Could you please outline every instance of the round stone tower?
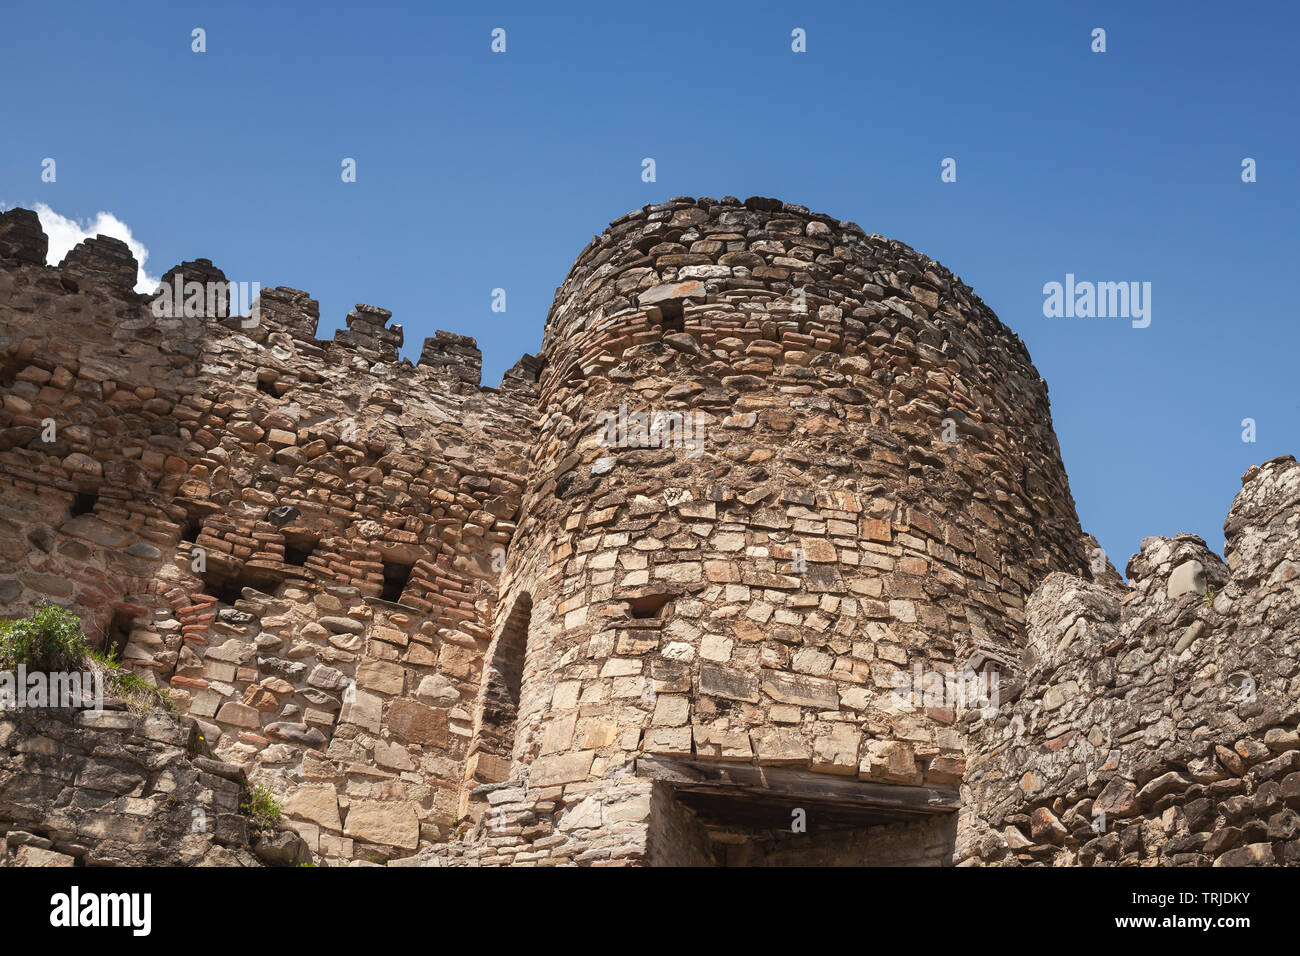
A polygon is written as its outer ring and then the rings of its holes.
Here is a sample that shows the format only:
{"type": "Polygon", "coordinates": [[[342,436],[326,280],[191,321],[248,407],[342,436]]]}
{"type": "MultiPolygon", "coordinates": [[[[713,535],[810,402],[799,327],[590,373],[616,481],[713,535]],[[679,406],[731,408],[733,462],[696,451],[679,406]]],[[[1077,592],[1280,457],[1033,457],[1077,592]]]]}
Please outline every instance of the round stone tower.
{"type": "MultiPolygon", "coordinates": [[[[600,806],[578,822],[609,832],[672,815],[659,801],[645,819],[646,776],[683,783],[682,766],[727,763],[732,781],[745,764],[872,785],[953,786],[962,774],[962,745],[951,696],[907,697],[916,681],[996,667],[1020,657],[1024,602],[1035,583],[1054,570],[1088,575],[1088,556],[1051,424],[1046,387],[1020,340],[949,270],[897,242],[778,199],[676,199],[625,215],[587,246],[557,293],[545,330],[536,441],[519,526],[508,552],[469,773],[481,781],[523,780],[560,814],[598,793],[600,806]],[[618,812],[620,786],[644,803],[618,812]]],[[[688,859],[651,845],[647,857],[688,859]]]]}

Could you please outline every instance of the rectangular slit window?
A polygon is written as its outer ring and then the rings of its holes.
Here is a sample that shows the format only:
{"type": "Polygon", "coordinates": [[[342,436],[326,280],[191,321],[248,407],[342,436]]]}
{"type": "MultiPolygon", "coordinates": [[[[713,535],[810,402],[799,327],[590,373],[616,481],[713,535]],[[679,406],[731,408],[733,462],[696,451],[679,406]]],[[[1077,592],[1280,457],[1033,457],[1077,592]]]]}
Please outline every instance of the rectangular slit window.
{"type": "Polygon", "coordinates": [[[244,585],[239,579],[228,579],[222,583],[215,593],[215,595],[221,603],[232,606],[241,598],[244,585]]]}
{"type": "Polygon", "coordinates": [[[311,554],[311,548],[300,548],[286,543],[285,548],[284,563],[289,565],[300,566],[304,566],[308,558],[311,554]]]}
{"type": "Polygon", "coordinates": [[[648,619],[660,617],[664,608],[673,597],[673,595],[665,594],[652,594],[630,599],[629,606],[632,617],[638,619],[648,619]]]}
{"type": "Polygon", "coordinates": [[[267,577],[265,573],[248,569],[242,569],[233,576],[223,576],[227,573],[213,568],[204,575],[206,594],[216,597],[219,602],[228,606],[232,606],[243,597],[243,590],[248,587],[262,594],[273,594],[276,588],[276,581],[267,577]]]}
{"type": "Polygon", "coordinates": [[[412,565],[387,562],[383,562],[383,568],[384,582],[381,596],[383,600],[399,604],[412,572],[412,565]]]}

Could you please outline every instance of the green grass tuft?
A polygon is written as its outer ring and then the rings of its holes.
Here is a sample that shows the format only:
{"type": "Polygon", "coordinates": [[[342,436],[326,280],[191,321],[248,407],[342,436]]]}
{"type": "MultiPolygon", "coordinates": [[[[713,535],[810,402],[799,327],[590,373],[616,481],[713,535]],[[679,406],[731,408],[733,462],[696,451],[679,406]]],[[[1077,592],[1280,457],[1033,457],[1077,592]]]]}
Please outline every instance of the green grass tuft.
{"type": "Polygon", "coordinates": [[[246,786],[241,797],[240,812],[250,817],[254,825],[260,829],[274,829],[282,817],[282,809],[271,790],[263,785],[255,785],[250,787],[246,786]]]}
{"type": "Polygon", "coordinates": [[[175,711],[166,689],[156,687],[138,675],[122,667],[120,660],[109,655],[91,650],[83,635],[79,618],[71,612],[52,604],[43,604],[30,611],[25,618],[0,622],[0,670],[13,670],[22,665],[32,672],[55,672],[90,671],[101,675],[106,694],[123,699],[130,711],[138,713],[158,708],[175,711]]]}
{"type": "Polygon", "coordinates": [[[26,618],[0,622],[0,669],[15,669],[21,664],[31,671],[45,672],[78,670],[82,666],[89,650],[81,630],[80,620],[73,614],[55,605],[43,604],[32,610],[26,618]]]}

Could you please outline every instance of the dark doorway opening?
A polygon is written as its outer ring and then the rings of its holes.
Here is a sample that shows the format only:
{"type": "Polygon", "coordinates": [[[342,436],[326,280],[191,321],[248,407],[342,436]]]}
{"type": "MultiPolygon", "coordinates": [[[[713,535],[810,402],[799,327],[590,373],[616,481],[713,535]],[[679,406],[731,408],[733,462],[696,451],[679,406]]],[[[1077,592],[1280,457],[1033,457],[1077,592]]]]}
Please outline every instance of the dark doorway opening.
{"type": "Polygon", "coordinates": [[[642,757],[636,763],[637,776],[654,780],[654,814],[648,845],[650,864],[680,866],[951,866],[961,794],[954,788],[884,784],[798,769],[723,762],[642,757]]]}

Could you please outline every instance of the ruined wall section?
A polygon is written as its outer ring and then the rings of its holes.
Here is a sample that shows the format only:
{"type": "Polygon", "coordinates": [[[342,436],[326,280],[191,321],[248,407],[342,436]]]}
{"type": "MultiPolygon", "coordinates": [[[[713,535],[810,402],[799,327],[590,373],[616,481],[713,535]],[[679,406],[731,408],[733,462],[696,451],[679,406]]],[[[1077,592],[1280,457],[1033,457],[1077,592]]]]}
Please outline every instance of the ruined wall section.
{"type": "Polygon", "coordinates": [[[1300,465],[1289,455],[1249,469],[1225,523],[1226,565],[1194,535],[1146,539],[1127,567],[1132,591],[1100,587],[1061,573],[1053,575],[1034,593],[1029,606],[1029,659],[1019,699],[1004,702],[994,720],[971,719],[964,817],[957,855],[966,865],[1254,865],[1300,863],[1300,626],[1300,465]]]}
{"type": "MultiPolygon", "coordinates": [[[[492,633],[498,566],[515,528],[525,478],[537,362],[526,356],[498,390],[480,388],[474,340],[442,333],[426,342],[420,366],[396,358],[403,334],[386,310],[360,304],[331,342],[315,339],[318,309],[306,292],[282,287],[264,290],[252,316],[221,319],[155,316],[149,298],[132,293],[136,264],[104,236],[80,244],[58,269],[43,265],[45,240],[33,213],[14,209],[0,217],[0,598],[6,617],[47,599],[76,611],[99,643],[119,645],[128,666],[168,690],[178,708],[198,719],[214,752],[276,790],[315,854],[327,860],[384,858],[445,837],[455,826],[485,648],[492,633]]],[[[195,260],[167,273],[202,282],[225,279],[208,260],[195,260]]]]}

